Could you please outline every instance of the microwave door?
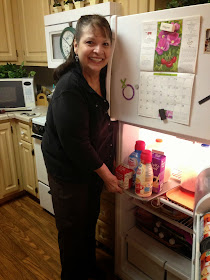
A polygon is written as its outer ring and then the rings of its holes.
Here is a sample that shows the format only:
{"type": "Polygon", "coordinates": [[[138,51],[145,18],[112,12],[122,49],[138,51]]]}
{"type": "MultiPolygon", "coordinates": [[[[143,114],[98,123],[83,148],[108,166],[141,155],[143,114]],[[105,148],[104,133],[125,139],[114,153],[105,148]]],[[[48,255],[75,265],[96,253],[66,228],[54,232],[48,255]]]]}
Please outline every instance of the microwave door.
{"type": "Polygon", "coordinates": [[[3,108],[8,108],[25,107],[25,102],[24,95],[23,91],[22,80],[12,81],[2,81],[1,79],[0,84],[0,107],[3,108]]]}
{"type": "Polygon", "coordinates": [[[70,26],[70,24],[68,23],[63,23],[65,24],[61,24],[50,26],[46,26],[45,29],[45,34],[47,51],[48,67],[49,68],[56,68],[65,61],[64,60],[60,48],[60,36],[62,32],[65,28],[70,26]]]}

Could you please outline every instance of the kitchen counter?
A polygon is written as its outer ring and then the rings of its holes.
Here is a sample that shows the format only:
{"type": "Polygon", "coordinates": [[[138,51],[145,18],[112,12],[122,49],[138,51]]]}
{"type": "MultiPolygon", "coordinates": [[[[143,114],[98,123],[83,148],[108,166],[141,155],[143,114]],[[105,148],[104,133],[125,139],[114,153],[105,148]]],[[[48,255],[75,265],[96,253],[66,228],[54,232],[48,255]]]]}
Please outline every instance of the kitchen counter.
{"type": "Polygon", "coordinates": [[[30,123],[32,119],[33,118],[42,116],[46,116],[48,107],[46,106],[36,106],[36,107],[31,110],[33,111],[21,111],[7,112],[3,114],[0,114],[0,121],[4,120],[15,119],[16,119],[30,123]]]}

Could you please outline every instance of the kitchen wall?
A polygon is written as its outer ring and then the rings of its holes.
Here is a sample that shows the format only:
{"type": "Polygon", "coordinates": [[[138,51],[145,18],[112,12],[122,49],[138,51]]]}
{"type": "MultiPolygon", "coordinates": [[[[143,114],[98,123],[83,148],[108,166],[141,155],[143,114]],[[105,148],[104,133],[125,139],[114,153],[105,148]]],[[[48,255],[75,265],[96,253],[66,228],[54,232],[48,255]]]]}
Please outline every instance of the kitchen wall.
{"type": "Polygon", "coordinates": [[[53,86],[54,81],[53,80],[53,73],[54,69],[50,69],[46,67],[34,66],[25,66],[27,72],[34,71],[36,72],[36,74],[34,78],[35,85],[39,84],[40,85],[44,86],[50,89],[51,90],[53,86]]]}

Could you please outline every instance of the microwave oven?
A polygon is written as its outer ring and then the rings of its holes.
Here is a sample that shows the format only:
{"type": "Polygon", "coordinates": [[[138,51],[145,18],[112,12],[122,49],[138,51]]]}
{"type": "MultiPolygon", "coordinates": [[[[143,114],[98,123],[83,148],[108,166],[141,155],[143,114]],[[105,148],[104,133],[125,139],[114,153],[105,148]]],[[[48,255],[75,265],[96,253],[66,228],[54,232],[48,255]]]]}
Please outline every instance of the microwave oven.
{"type": "Polygon", "coordinates": [[[36,106],[35,103],[34,87],[33,78],[10,78],[6,79],[0,79],[0,109],[7,111],[26,110],[31,110],[36,106]]]}

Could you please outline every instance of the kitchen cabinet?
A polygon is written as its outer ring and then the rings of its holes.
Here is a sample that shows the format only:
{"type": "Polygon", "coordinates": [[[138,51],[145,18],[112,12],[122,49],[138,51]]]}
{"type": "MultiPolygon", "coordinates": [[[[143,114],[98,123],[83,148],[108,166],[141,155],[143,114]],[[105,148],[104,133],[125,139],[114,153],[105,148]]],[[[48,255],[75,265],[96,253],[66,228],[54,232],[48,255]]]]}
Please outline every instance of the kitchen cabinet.
{"type": "Polygon", "coordinates": [[[0,63],[10,62],[12,63],[21,64],[24,60],[24,65],[33,66],[47,66],[47,59],[45,39],[44,22],[44,15],[49,14],[49,4],[48,0],[13,0],[15,1],[7,0],[0,0],[0,33],[1,37],[0,54],[0,63]]]}
{"type": "Polygon", "coordinates": [[[117,0],[114,2],[121,3],[122,5],[122,15],[128,15],[140,13],[143,13],[156,10],[158,9],[162,9],[166,7],[166,0],[131,0],[133,1],[125,0],[117,0]]]}
{"type": "Polygon", "coordinates": [[[18,132],[19,150],[21,162],[22,179],[23,183],[23,189],[35,196],[37,196],[38,189],[37,186],[38,185],[35,166],[34,152],[33,147],[31,135],[31,126],[28,124],[22,122],[18,122],[17,127],[18,125],[18,132]]]}
{"type": "Polygon", "coordinates": [[[6,122],[0,123],[0,198],[2,198],[11,193],[19,190],[20,188],[18,181],[16,163],[14,147],[14,145],[11,128],[12,127],[10,121],[6,122]]]}
{"type": "Polygon", "coordinates": [[[16,62],[17,60],[16,46],[15,39],[15,35],[13,25],[12,9],[11,2],[10,0],[0,0],[0,36],[1,40],[0,49],[0,61],[12,61],[16,62]]]}

